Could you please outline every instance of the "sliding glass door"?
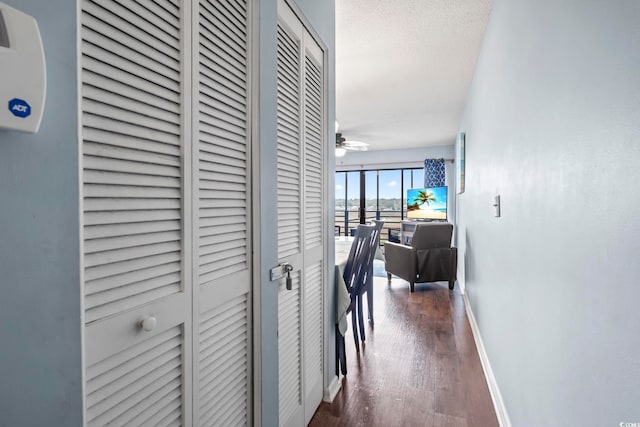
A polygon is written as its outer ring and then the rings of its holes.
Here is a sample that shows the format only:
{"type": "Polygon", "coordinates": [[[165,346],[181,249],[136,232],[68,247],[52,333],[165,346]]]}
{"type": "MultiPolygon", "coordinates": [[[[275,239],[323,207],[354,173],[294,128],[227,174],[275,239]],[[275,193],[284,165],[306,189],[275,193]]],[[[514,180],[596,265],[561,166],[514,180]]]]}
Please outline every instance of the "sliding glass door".
{"type": "Polygon", "coordinates": [[[424,180],[424,170],[420,168],[406,169],[367,170],[344,172],[336,172],[335,205],[335,233],[341,235],[350,235],[359,223],[365,223],[375,219],[384,220],[385,224],[381,237],[381,242],[392,241],[396,240],[399,232],[400,221],[406,218],[406,190],[412,188],[422,187],[424,180]]]}

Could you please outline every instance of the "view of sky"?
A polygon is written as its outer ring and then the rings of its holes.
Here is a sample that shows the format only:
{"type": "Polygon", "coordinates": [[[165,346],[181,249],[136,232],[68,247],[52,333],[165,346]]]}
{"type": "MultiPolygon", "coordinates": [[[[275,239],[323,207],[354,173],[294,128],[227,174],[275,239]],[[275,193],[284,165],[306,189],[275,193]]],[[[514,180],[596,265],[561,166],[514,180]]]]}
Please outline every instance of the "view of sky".
{"type": "MultiPolygon", "coordinates": [[[[381,199],[401,199],[406,198],[406,191],[410,188],[423,188],[424,174],[423,169],[418,169],[366,171],[365,174],[366,198],[375,200],[377,196],[381,199]],[[403,184],[403,173],[404,175],[404,188],[402,188],[403,184]]],[[[336,200],[343,200],[345,197],[345,186],[347,189],[346,199],[359,199],[360,195],[360,173],[357,171],[344,173],[340,172],[336,173],[336,185],[335,194],[336,200]]]]}

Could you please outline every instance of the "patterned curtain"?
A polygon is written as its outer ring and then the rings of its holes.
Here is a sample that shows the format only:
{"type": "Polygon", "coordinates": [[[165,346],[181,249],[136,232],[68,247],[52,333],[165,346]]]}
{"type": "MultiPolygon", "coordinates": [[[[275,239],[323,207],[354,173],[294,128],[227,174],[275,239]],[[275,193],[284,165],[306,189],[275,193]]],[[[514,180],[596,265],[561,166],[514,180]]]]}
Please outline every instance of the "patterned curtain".
{"type": "Polygon", "coordinates": [[[424,187],[438,187],[445,186],[445,162],[443,158],[439,159],[425,159],[424,164],[424,187]]]}

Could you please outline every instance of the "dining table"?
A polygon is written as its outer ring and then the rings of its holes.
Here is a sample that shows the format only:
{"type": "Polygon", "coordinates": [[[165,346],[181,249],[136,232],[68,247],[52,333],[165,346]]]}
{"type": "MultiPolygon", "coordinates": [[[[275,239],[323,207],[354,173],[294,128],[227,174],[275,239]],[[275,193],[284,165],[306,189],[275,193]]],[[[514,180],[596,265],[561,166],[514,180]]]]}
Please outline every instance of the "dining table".
{"type": "Polygon", "coordinates": [[[335,284],[336,306],[336,322],[340,334],[344,336],[347,329],[347,310],[350,304],[350,296],[343,278],[344,269],[346,265],[351,247],[355,237],[347,236],[335,236],[335,284]]]}

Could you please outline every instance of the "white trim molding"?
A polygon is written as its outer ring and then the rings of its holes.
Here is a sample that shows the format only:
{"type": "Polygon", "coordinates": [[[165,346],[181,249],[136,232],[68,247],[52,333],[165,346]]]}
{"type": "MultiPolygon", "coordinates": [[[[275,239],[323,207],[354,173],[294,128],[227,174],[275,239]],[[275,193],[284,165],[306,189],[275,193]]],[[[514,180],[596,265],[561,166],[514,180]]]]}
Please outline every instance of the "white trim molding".
{"type": "Polygon", "coordinates": [[[331,381],[327,388],[324,389],[323,397],[323,401],[330,403],[334,400],[342,385],[341,376],[334,376],[331,381]]]}
{"type": "Polygon", "coordinates": [[[500,427],[512,427],[512,425],[500,391],[491,367],[480,333],[477,323],[469,302],[467,295],[464,291],[464,285],[458,281],[461,286],[466,311],[467,315],[483,369],[494,407],[500,427]]]}

